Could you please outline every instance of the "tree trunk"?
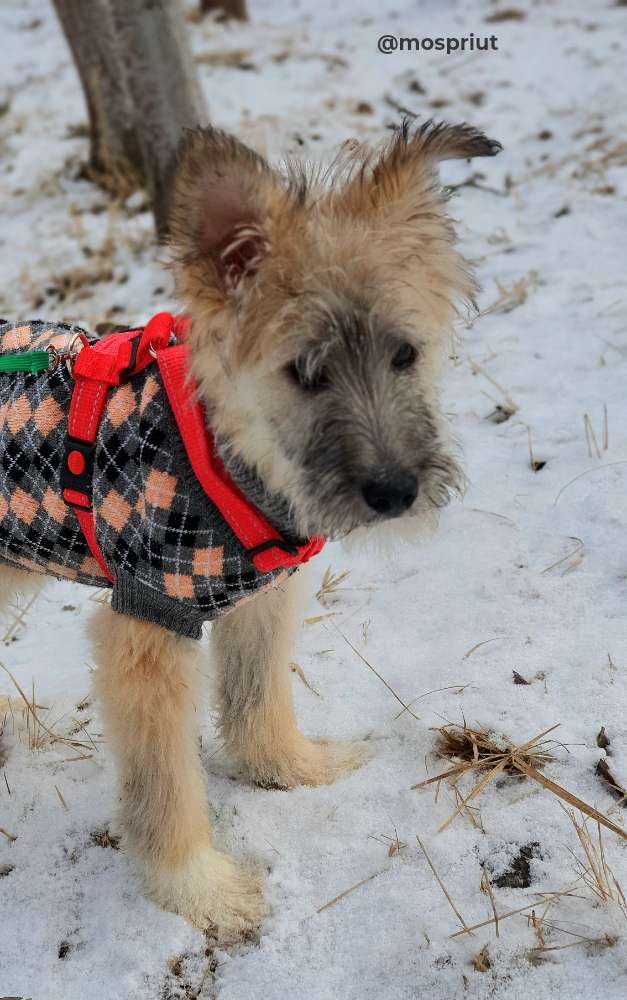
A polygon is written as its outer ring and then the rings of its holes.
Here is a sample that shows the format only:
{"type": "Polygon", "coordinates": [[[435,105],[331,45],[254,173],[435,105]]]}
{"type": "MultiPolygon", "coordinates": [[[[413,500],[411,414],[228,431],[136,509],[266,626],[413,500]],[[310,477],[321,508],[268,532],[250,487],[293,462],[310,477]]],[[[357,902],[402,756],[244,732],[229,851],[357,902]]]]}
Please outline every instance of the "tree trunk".
{"type": "Polygon", "coordinates": [[[200,0],[200,9],[202,14],[216,11],[220,11],[225,19],[235,19],[244,21],[248,19],[247,7],[246,0],[200,0]]]}
{"type": "Polygon", "coordinates": [[[89,113],[91,146],[89,172],[95,181],[122,198],[139,186],[145,185],[151,198],[158,232],[162,235],[166,229],[174,155],[183,129],[206,121],[206,110],[185,36],[183,18],[177,0],[53,0],[77,67],[89,113]]]}

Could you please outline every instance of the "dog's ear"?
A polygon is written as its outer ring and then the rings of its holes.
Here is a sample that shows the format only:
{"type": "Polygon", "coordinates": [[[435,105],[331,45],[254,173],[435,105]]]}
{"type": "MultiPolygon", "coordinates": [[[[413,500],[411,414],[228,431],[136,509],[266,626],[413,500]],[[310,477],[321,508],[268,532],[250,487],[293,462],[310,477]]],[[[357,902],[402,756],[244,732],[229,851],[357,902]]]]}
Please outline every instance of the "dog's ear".
{"type": "Polygon", "coordinates": [[[225,295],[236,292],[246,278],[254,273],[269,249],[267,234],[264,229],[272,196],[280,186],[280,179],[263,157],[220,129],[200,127],[187,132],[179,148],[177,169],[175,177],[168,237],[176,261],[181,265],[199,265],[208,284],[225,295]]]}
{"type": "Polygon", "coordinates": [[[384,218],[402,213],[399,221],[409,222],[417,209],[424,206],[425,195],[433,192],[435,171],[439,161],[496,155],[502,148],[500,143],[487,137],[477,129],[467,124],[450,125],[429,120],[413,130],[410,120],[405,120],[388,144],[378,153],[358,151],[352,158],[346,183],[334,198],[335,208],[354,216],[380,216],[384,218]]]}

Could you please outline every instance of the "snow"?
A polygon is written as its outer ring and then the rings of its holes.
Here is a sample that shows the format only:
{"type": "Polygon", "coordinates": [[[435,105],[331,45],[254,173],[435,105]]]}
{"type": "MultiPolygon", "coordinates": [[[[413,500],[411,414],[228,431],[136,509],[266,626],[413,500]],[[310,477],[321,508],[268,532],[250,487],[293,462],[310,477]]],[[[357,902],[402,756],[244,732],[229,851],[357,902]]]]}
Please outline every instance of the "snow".
{"type": "MultiPolygon", "coordinates": [[[[452,202],[465,252],[479,264],[484,316],[465,327],[447,380],[446,407],[462,445],[470,484],[465,500],[448,509],[432,542],[402,549],[384,565],[366,554],[330,547],[312,568],[313,595],[327,567],[350,571],[325,609],[312,597],[307,615],[336,614],[304,627],[296,658],[315,694],[293,675],[299,719],[305,733],[369,737],[374,755],[364,768],[331,787],[286,792],[257,790],[241,783],[219,746],[209,708],[203,722],[203,753],[218,843],[266,871],[271,912],[257,943],[208,954],[202,933],[147,901],[124,853],[94,843],[93,834],[112,826],[116,803],[111,757],[94,704],[76,708],[88,696],[90,656],[83,625],[96,595],[70,584],[50,584],[29,610],[0,657],[56,731],[68,733],[79,719],[86,760],[59,742],[30,751],[12,683],[1,670],[0,689],[15,705],[5,724],[0,802],[0,838],[0,865],[14,866],[0,881],[0,994],[44,1000],[218,998],[222,1000],[408,1000],[412,998],[623,998],[627,993],[627,925],[615,903],[597,904],[588,890],[552,904],[544,931],[547,946],[573,946],[538,954],[539,939],[523,914],[478,929],[472,937],[450,938],[461,927],[416,841],[418,835],[467,925],[490,919],[490,900],[480,889],[483,861],[495,881],[526,844],[537,843],[528,889],[493,888],[500,914],[541,900],[534,893],[566,889],[578,880],[572,852],[584,858],[573,827],[554,795],[530,781],[496,780],[475,800],[477,829],[465,815],[437,833],[456,805],[451,788],[410,789],[446,764],[433,758],[437,726],[466,718],[522,743],[559,721],[557,758],[545,774],[624,826],[625,813],[595,773],[598,731],[604,725],[611,741],[608,762],[616,778],[627,785],[626,485],[627,481],[627,298],[626,7],[609,2],[475,3],[313,4],[250,0],[251,24],[222,26],[209,21],[188,24],[211,112],[218,122],[269,153],[324,157],[349,136],[376,141],[401,115],[392,105],[480,125],[506,147],[496,160],[445,166],[445,180],[456,185],[480,173],[452,202]],[[498,51],[454,54],[375,51],[378,35],[464,35],[498,36],[498,51]],[[341,637],[346,636],[420,718],[414,720],[341,637]],[[518,410],[502,424],[486,418],[510,397],[518,410]],[[486,944],[491,967],[479,972],[472,962],[486,944]],[[490,23],[486,18],[508,8],[524,16],[490,23]],[[588,414],[598,447],[586,443],[583,414],[588,414]],[[236,51],[232,65],[217,65],[212,54],[236,51]],[[535,461],[547,464],[537,472],[529,467],[529,433],[535,461]],[[324,910],[317,910],[363,880],[368,880],[324,910]],[[515,686],[513,670],[532,683],[515,686]],[[608,937],[605,947],[581,941],[608,937]]],[[[75,131],[86,119],[75,75],[49,3],[29,0],[0,9],[3,56],[0,83],[0,188],[2,199],[0,315],[54,318],[91,325],[104,320],[137,322],[172,304],[171,278],[160,266],[150,218],[138,196],[117,207],[78,174],[87,144],[75,131]]],[[[607,830],[603,840],[608,865],[627,889],[626,842],[607,830]]]]}

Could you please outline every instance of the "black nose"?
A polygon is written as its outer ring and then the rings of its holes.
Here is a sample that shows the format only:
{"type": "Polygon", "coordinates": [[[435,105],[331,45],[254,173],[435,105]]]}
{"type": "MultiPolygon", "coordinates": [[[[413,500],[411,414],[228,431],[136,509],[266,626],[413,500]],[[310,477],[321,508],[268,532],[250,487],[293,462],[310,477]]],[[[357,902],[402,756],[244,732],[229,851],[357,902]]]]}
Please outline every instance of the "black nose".
{"type": "Polygon", "coordinates": [[[398,516],[410,507],[416,498],[418,491],[418,481],[415,475],[401,470],[396,472],[390,473],[378,478],[369,480],[363,483],[361,490],[364,499],[368,506],[380,514],[391,517],[398,516]]]}

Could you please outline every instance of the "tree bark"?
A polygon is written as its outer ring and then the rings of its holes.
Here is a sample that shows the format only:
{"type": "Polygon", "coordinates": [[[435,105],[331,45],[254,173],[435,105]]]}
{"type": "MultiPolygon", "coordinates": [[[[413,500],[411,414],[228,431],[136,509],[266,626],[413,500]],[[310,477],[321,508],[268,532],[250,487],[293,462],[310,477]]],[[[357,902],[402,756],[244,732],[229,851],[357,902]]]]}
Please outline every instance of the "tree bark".
{"type": "Polygon", "coordinates": [[[145,186],[151,198],[157,229],[161,235],[166,230],[170,189],[177,145],[183,129],[206,121],[207,114],[195,71],[194,62],[185,38],[183,17],[177,0],[53,0],[77,67],[89,114],[91,147],[88,171],[95,181],[122,198],[139,186],[145,186]]]}
{"type": "Polygon", "coordinates": [[[222,12],[224,19],[235,19],[244,21],[248,19],[247,5],[246,0],[200,0],[200,9],[202,14],[217,11],[222,12]]]}

